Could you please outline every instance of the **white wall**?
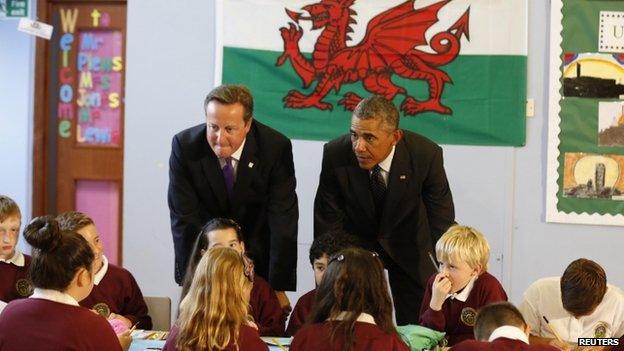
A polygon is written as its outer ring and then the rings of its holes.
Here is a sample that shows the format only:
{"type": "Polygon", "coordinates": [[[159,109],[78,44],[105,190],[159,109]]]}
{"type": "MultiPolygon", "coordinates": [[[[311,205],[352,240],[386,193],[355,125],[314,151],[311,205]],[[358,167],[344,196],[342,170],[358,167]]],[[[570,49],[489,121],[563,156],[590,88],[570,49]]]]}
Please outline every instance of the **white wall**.
{"type": "MultiPolygon", "coordinates": [[[[30,220],[32,199],[32,131],[33,125],[32,110],[34,59],[34,40],[31,36],[17,31],[17,19],[0,20],[0,194],[11,197],[19,206],[22,213],[22,227],[30,220]]],[[[30,251],[22,238],[17,246],[22,250],[30,251]]]]}

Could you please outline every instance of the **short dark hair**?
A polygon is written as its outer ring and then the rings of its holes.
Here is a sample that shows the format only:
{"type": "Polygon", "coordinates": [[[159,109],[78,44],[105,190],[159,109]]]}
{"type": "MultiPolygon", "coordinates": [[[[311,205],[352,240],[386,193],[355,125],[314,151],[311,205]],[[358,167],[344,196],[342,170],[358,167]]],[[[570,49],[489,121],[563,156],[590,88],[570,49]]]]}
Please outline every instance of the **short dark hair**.
{"type": "Polygon", "coordinates": [[[392,101],[378,95],[374,95],[361,100],[353,111],[353,116],[359,119],[365,120],[370,119],[380,119],[382,123],[394,131],[399,128],[399,114],[398,110],[392,101]]]}
{"type": "Polygon", "coordinates": [[[17,216],[21,217],[21,213],[19,207],[14,200],[7,196],[0,195],[0,221],[4,221],[11,216],[17,216]]]}
{"type": "Polygon", "coordinates": [[[243,237],[242,230],[239,224],[234,220],[226,218],[213,218],[204,225],[201,230],[194,243],[187,265],[185,275],[183,279],[182,290],[180,301],[186,296],[190,287],[197,266],[202,257],[202,251],[207,251],[209,244],[208,233],[215,230],[228,229],[234,229],[239,241],[244,242],[243,237]]]}
{"type": "Polygon", "coordinates": [[[68,231],[72,231],[76,232],[81,229],[89,225],[93,225],[94,221],[90,217],[85,214],[81,212],[75,211],[67,211],[57,216],[56,219],[58,222],[61,230],[68,231]]]}
{"type": "Polygon", "coordinates": [[[328,255],[328,258],[332,256],[339,251],[347,248],[359,246],[359,241],[356,237],[341,229],[337,229],[325,233],[315,238],[310,248],[309,255],[310,263],[314,265],[314,260],[319,259],[324,255],[328,255]]]}
{"type": "Polygon", "coordinates": [[[33,247],[31,263],[28,270],[29,277],[35,287],[63,291],[67,288],[80,268],[84,268],[88,271],[92,272],[92,263],[94,259],[94,253],[86,240],[80,235],[72,231],[61,230],[57,221],[52,216],[44,216],[33,219],[24,230],[24,236],[27,242],[33,247]]]}
{"type": "Polygon", "coordinates": [[[515,306],[508,302],[496,302],[482,307],[477,313],[473,332],[476,340],[487,341],[494,330],[502,326],[514,326],[520,328],[526,327],[526,322],[521,313],[515,306]]]}
{"type": "Polygon", "coordinates": [[[209,102],[216,101],[225,105],[231,105],[236,103],[240,103],[243,106],[244,110],[243,118],[244,122],[248,122],[251,118],[253,114],[253,98],[249,89],[242,85],[232,85],[224,84],[213,89],[206,97],[204,101],[204,110],[206,113],[209,102]]]}
{"type": "Polygon", "coordinates": [[[607,281],[606,274],[602,267],[594,261],[584,258],[580,258],[570,263],[564,272],[560,280],[561,296],[563,308],[576,317],[590,314],[601,302],[607,290],[607,281]]]}

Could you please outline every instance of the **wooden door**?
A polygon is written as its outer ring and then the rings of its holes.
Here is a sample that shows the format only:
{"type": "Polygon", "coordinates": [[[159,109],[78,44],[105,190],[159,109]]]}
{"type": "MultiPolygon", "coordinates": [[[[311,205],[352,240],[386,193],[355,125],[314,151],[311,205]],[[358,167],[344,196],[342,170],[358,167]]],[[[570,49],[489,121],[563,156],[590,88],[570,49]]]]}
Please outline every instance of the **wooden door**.
{"type": "Polygon", "coordinates": [[[125,52],[126,30],[126,3],[122,1],[38,1],[38,19],[54,25],[54,34],[49,42],[38,39],[36,68],[35,131],[33,189],[33,215],[56,214],[71,210],[84,212],[93,218],[100,233],[106,255],[111,263],[121,264],[122,223],[123,147],[125,52]]]}

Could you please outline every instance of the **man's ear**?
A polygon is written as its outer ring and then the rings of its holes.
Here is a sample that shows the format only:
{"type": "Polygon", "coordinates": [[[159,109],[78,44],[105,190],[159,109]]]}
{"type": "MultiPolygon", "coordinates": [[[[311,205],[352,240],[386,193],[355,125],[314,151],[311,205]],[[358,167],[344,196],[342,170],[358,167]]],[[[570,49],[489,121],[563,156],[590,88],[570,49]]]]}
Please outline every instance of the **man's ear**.
{"type": "Polygon", "coordinates": [[[392,132],[393,141],[393,145],[397,145],[403,136],[403,131],[399,128],[396,129],[396,130],[392,132]]]}

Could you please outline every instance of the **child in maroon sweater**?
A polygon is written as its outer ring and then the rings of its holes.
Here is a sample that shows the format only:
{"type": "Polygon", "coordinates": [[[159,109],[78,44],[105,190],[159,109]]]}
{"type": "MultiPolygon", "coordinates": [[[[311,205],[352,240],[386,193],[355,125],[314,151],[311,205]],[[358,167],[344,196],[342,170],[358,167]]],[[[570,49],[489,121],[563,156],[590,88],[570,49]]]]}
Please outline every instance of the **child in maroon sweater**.
{"type": "Polygon", "coordinates": [[[475,340],[466,340],[459,343],[451,348],[452,351],[542,351],[556,351],[560,349],[550,345],[529,345],[529,333],[530,329],[519,310],[511,304],[506,302],[500,302],[491,304],[481,308],[477,314],[475,322],[474,331],[475,340]]]}
{"type": "Polygon", "coordinates": [[[248,319],[249,307],[249,300],[254,279],[253,268],[247,260],[237,251],[228,247],[214,247],[205,252],[195,266],[195,272],[187,289],[187,293],[180,305],[180,316],[172,328],[163,350],[167,351],[190,350],[255,351],[268,351],[268,348],[260,338],[255,324],[248,319]]]}
{"type": "Polygon", "coordinates": [[[308,324],[303,326],[296,334],[289,351],[409,351],[408,347],[398,335],[392,320],[392,305],[381,261],[376,254],[359,248],[350,248],[341,251],[330,259],[327,269],[317,289],[316,299],[308,324]]]}
{"type": "Polygon", "coordinates": [[[460,341],[473,338],[473,328],[477,311],[483,306],[493,302],[506,301],[507,295],[498,280],[487,272],[487,266],[489,258],[489,245],[483,235],[475,229],[466,226],[454,225],[448,229],[436,243],[436,254],[440,263],[439,273],[435,274],[429,279],[423,300],[420,313],[420,324],[439,331],[445,332],[449,345],[453,345],[460,341]]]}
{"type": "Polygon", "coordinates": [[[22,253],[16,249],[21,223],[21,213],[19,208],[15,202],[9,197],[0,195],[0,301],[7,303],[13,300],[27,297],[32,294],[32,285],[26,275],[27,270],[31,260],[31,257],[22,253]]]}
{"type": "Polygon", "coordinates": [[[88,243],[79,235],[74,232],[60,230],[57,222],[51,217],[40,217],[34,219],[26,228],[24,234],[27,241],[34,249],[29,273],[34,287],[34,293],[30,298],[11,301],[0,315],[0,349],[9,351],[18,350],[72,350],[111,351],[128,349],[131,342],[129,332],[116,336],[109,324],[104,318],[80,306],[77,302],[88,296],[93,286],[94,255],[88,243]]]}
{"type": "MultiPolygon", "coordinates": [[[[320,283],[328,263],[329,258],[339,251],[351,247],[359,246],[357,238],[341,230],[336,230],[324,234],[314,239],[309,252],[309,258],[314,272],[315,284],[317,288],[320,283]]],[[[300,297],[295,306],[290,317],[286,331],[286,335],[293,336],[305,322],[311,311],[316,293],[316,288],[300,297]]]]}
{"type": "MultiPolygon", "coordinates": [[[[204,226],[195,243],[192,251],[183,283],[181,300],[185,297],[189,289],[197,265],[201,258],[208,249],[215,247],[229,247],[234,249],[245,257],[245,246],[241,229],[239,225],[234,221],[230,219],[220,218],[214,218],[204,226]]],[[[267,281],[255,275],[249,303],[251,307],[250,313],[259,329],[260,335],[267,336],[281,336],[284,334],[286,315],[280,304],[276,293],[267,281]]]]}
{"type": "Polygon", "coordinates": [[[120,320],[128,329],[138,322],[137,329],[152,329],[152,321],[148,314],[148,309],[139,286],[130,272],[123,268],[110,264],[104,254],[98,231],[92,219],[85,214],[75,211],[68,211],[56,217],[62,229],[76,232],[85,238],[90,245],[94,253],[96,270],[94,280],[94,286],[89,296],[81,301],[79,305],[92,309],[110,320],[115,319],[120,320]]]}

